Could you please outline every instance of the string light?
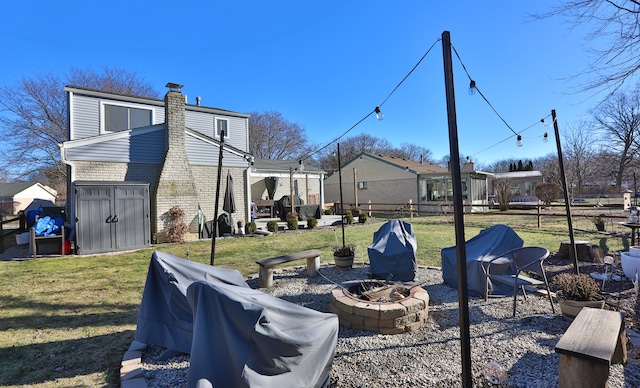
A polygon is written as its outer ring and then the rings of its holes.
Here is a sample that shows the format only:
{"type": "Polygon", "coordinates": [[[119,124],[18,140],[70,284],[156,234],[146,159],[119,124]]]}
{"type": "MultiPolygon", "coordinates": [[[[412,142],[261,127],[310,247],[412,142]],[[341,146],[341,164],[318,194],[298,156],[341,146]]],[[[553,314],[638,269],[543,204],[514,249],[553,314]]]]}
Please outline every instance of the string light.
{"type": "Polygon", "coordinates": [[[374,110],[376,114],[376,117],[377,119],[382,121],[384,118],[384,116],[379,106],[376,106],[374,110]]]}
{"type": "Polygon", "coordinates": [[[475,81],[471,79],[470,81],[470,85],[468,90],[468,94],[471,95],[475,95],[476,85],[475,81]]]}
{"type": "Polygon", "coordinates": [[[548,142],[548,134],[546,131],[543,136],[543,142],[546,143],[548,142]]]}
{"type": "Polygon", "coordinates": [[[522,145],[522,136],[518,134],[517,137],[517,139],[516,146],[521,147],[522,147],[523,143],[522,145]]]}

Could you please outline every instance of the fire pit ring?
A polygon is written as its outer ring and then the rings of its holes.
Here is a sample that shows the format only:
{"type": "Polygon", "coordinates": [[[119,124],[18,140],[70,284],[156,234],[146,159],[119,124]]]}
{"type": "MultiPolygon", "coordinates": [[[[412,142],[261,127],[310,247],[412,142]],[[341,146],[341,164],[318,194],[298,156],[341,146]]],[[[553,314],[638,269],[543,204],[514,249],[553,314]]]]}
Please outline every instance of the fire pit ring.
{"type": "Polygon", "coordinates": [[[429,295],[422,287],[418,286],[409,287],[402,284],[389,285],[377,280],[346,281],[331,291],[331,298],[330,311],[338,315],[340,324],[347,328],[377,332],[383,334],[397,334],[419,330],[428,317],[428,311],[429,295]],[[366,291],[380,289],[380,291],[373,293],[373,298],[366,291]]]}

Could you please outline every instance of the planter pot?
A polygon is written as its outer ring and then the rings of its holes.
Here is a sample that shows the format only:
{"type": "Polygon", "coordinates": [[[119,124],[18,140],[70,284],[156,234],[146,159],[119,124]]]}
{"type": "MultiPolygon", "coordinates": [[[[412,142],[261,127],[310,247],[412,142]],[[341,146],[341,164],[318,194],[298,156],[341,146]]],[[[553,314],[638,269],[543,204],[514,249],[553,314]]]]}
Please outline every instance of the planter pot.
{"type": "Polygon", "coordinates": [[[354,256],[348,256],[344,257],[334,256],[334,261],[337,268],[344,269],[351,269],[354,261],[354,256]]]}
{"type": "Polygon", "coordinates": [[[583,307],[599,308],[603,308],[605,303],[604,299],[597,301],[580,301],[564,299],[557,299],[563,316],[566,320],[571,321],[576,317],[583,307]]]}

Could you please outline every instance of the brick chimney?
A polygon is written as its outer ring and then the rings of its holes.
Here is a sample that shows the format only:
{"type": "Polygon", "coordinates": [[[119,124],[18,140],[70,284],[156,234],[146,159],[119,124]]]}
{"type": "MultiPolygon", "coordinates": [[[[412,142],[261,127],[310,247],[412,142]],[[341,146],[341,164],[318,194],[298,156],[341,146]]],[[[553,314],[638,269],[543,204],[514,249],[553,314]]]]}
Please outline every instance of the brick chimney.
{"type": "Polygon", "coordinates": [[[155,202],[156,242],[163,242],[168,241],[167,230],[167,225],[171,218],[168,214],[169,209],[174,206],[179,206],[185,213],[184,221],[189,225],[193,219],[197,217],[198,205],[197,193],[191,169],[185,147],[185,97],[181,92],[182,85],[167,83],[169,90],[165,96],[165,120],[167,149],[159,177],[155,195],[155,202]]]}

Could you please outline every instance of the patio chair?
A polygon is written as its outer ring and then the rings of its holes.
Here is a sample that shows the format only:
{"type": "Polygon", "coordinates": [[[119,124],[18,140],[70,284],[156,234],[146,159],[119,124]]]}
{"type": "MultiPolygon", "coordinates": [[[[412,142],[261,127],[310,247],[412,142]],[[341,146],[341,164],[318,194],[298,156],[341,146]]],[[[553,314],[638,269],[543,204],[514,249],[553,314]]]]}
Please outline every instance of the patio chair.
{"type": "Polygon", "coordinates": [[[511,250],[491,260],[485,264],[486,288],[485,297],[485,301],[488,299],[492,282],[502,283],[513,287],[513,314],[514,318],[516,314],[517,296],[520,289],[526,301],[526,292],[525,287],[533,287],[540,288],[544,286],[546,289],[553,313],[555,314],[555,310],[552,299],[548,281],[543,266],[543,262],[549,255],[548,249],[541,247],[524,247],[511,250]],[[537,274],[540,279],[533,278],[526,275],[528,273],[537,274]],[[505,266],[505,259],[510,262],[510,266],[505,266]]]}

